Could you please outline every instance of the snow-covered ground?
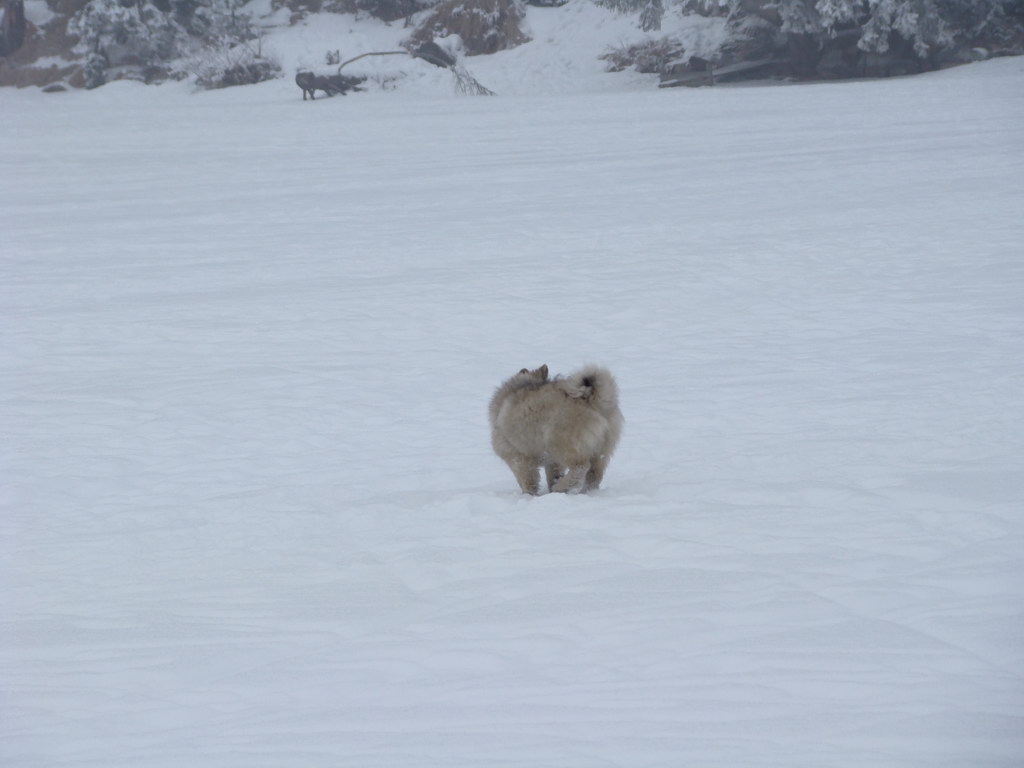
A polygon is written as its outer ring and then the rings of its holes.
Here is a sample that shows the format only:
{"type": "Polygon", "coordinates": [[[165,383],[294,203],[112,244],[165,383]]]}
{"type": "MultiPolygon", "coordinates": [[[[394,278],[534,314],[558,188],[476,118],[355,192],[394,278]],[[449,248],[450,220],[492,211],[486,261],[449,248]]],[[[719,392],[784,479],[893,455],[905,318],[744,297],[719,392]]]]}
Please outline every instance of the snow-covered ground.
{"type": "MultiPolygon", "coordinates": [[[[619,92],[467,98],[416,88],[305,102],[288,80],[209,94],[117,83],[89,93],[0,92],[0,302],[1,485],[0,762],[6,767],[183,768],[627,766],[1010,768],[1024,760],[1024,133],[1024,59],[1006,59],[911,79],[809,86],[660,91],[619,88],[619,92]],[[563,373],[590,359],[617,372],[627,430],[600,493],[525,498],[489,447],[485,403],[502,377],[542,362],[563,373]]],[[[470,60],[471,71],[500,93],[496,65],[470,60]]]]}

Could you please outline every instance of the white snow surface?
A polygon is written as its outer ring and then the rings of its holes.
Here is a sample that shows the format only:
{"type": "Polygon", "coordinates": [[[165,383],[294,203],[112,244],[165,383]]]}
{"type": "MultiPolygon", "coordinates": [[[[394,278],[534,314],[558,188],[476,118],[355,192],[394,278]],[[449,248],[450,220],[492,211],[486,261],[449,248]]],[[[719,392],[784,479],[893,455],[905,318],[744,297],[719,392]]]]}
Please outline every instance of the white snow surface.
{"type": "Polygon", "coordinates": [[[48,6],[45,0],[25,0],[24,5],[24,9],[26,20],[30,23],[38,27],[42,27],[51,21],[56,15],[48,6]]]}
{"type": "MultiPolygon", "coordinates": [[[[448,89],[357,94],[305,103],[289,81],[205,94],[119,82],[90,93],[0,92],[0,298],[3,318],[0,354],[0,584],[0,765],[110,768],[643,766],[984,768],[1020,766],[1024,755],[1024,261],[1024,59],[1005,59],[915,78],[810,86],[658,91],[625,77],[616,92],[457,98],[448,89]],[[485,406],[496,384],[522,367],[544,363],[563,373],[588,360],[607,364],[618,376],[627,430],[600,492],[525,498],[489,446],[485,406]]],[[[498,65],[481,62],[480,81],[498,90],[498,65]]]]}

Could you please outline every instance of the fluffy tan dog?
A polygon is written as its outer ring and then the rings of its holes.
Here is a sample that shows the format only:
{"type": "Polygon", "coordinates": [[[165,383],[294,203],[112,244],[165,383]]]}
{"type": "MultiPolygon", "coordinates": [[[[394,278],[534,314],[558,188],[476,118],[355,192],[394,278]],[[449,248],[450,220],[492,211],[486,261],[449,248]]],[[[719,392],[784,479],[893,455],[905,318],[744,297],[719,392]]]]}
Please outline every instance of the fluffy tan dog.
{"type": "Polygon", "coordinates": [[[624,421],[618,405],[618,389],[612,373],[600,366],[587,366],[567,377],[548,378],[548,367],[544,365],[534,370],[523,369],[500,386],[490,401],[489,414],[494,450],[510,467],[524,493],[535,495],[539,492],[539,468],[544,466],[549,491],[579,493],[598,488],[621,433],[624,421]]]}

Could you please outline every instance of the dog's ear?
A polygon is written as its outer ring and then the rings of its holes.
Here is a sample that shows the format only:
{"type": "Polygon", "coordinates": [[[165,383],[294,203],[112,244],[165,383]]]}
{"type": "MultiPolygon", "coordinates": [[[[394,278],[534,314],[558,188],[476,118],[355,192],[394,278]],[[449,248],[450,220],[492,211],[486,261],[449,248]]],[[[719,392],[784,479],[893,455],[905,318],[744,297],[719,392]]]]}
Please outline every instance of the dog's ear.
{"type": "Polygon", "coordinates": [[[543,364],[538,370],[538,372],[542,378],[546,380],[548,377],[548,368],[547,364],[543,364]]]}
{"type": "Polygon", "coordinates": [[[526,368],[524,368],[520,370],[519,374],[529,373],[529,370],[526,368]]]}

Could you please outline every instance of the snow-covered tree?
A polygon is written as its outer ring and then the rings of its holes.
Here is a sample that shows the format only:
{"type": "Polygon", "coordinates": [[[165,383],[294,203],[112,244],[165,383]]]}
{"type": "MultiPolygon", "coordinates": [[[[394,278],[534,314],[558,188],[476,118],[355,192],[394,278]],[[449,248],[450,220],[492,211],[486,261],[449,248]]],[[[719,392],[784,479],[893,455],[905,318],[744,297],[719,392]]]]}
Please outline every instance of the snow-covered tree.
{"type": "Polygon", "coordinates": [[[145,69],[176,56],[178,38],[185,34],[169,15],[162,12],[150,2],[132,2],[124,3],[119,0],[91,0],[70,20],[68,31],[80,37],[80,47],[87,56],[85,70],[87,87],[95,87],[106,82],[108,69],[112,66],[131,66],[145,69]]]}
{"type": "Polygon", "coordinates": [[[912,45],[918,57],[924,57],[934,48],[952,42],[952,36],[941,15],[936,0],[868,0],[870,17],[863,25],[858,47],[867,52],[887,52],[895,34],[912,45]]]}
{"type": "Polygon", "coordinates": [[[659,31],[661,28],[662,20],[665,10],[661,0],[648,0],[641,11],[640,18],[640,26],[643,31],[659,31]]]}
{"type": "Polygon", "coordinates": [[[922,60],[944,50],[949,51],[959,45],[970,45],[979,40],[1011,41],[1018,48],[1024,46],[1024,0],[684,0],[684,7],[692,11],[712,15],[727,15],[736,35],[743,35],[742,20],[755,18],[776,28],[790,43],[790,53],[799,50],[802,58],[811,61],[822,56],[826,50],[842,46],[843,56],[849,58],[849,47],[855,39],[857,48],[861,52],[922,60]]]}
{"type": "Polygon", "coordinates": [[[783,32],[801,35],[809,34],[813,35],[821,33],[823,29],[822,17],[817,8],[815,0],[788,0],[777,4],[777,9],[781,22],[781,28],[783,32]]]}
{"type": "Polygon", "coordinates": [[[829,30],[855,23],[863,12],[864,6],[863,0],[816,0],[815,9],[819,17],[823,28],[829,30]]]}
{"type": "Polygon", "coordinates": [[[594,0],[597,4],[617,11],[623,13],[631,13],[642,12],[650,0],[594,0]]]}
{"type": "Polygon", "coordinates": [[[1022,34],[1024,23],[1024,3],[1019,0],[935,0],[941,15],[954,37],[969,45],[977,43],[1005,43],[1022,34]]]}
{"type": "Polygon", "coordinates": [[[713,16],[729,14],[739,11],[743,5],[742,0],[684,0],[683,5],[684,9],[695,12],[713,16]]]}
{"type": "Polygon", "coordinates": [[[0,6],[0,56],[6,56],[13,55],[23,45],[26,34],[26,20],[23,0],[14,0],[0,6]]]}
{"type": "MultiPolygon", "coordinates": [[[[237,68],[243,58],[236,49],[256,36],[247,15],[241,10],[242,0],[91,0],[69,21],[68,30],[80,38],[78,49],[86,58],[84,69],[87,88],[101,85],[111,77],[126,73],[149,80],[165,76],[178,67],[178,71],[195,70],[183,61],[199,55],[204,62],[217,61],[233,62],[230,68],[237,68]]],[[[244,62],[249,77],[258,77],[249,60],[244,62]]]]}

